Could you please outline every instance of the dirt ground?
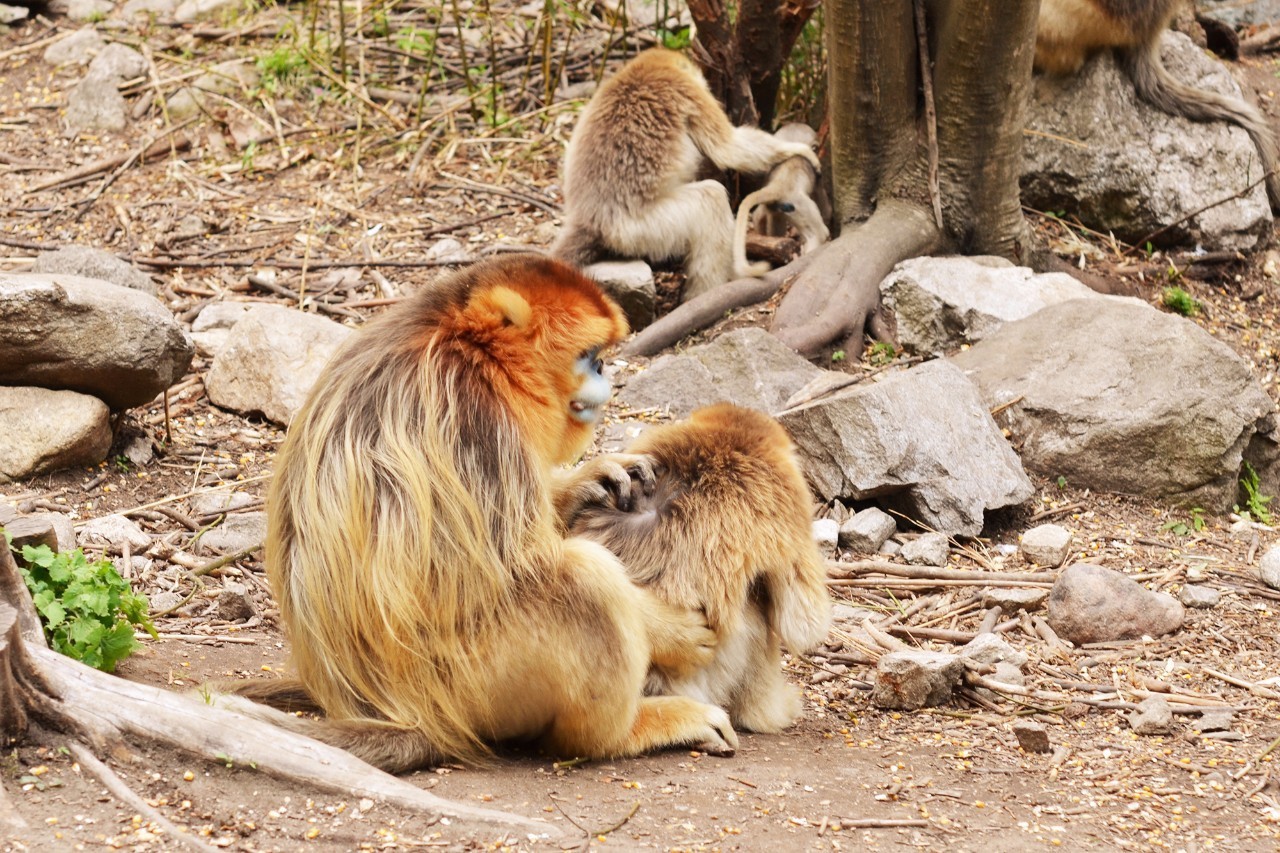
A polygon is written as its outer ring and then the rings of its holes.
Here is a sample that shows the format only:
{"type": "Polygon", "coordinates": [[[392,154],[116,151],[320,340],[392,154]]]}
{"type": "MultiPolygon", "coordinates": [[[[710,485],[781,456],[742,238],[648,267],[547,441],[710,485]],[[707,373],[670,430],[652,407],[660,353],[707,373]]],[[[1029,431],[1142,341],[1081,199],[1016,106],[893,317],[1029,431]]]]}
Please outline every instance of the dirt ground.
{"type": "MultiPolygon", "coordinates": [[[[1276,539],[1268,529],[1232,533],[1230,518],[1209,518],[1199,531],[1185,511],[1040,480],[1036,505],[954,551],[953,568],[1031,569],[1009,547],[1032,521],[1051,520],[1070,528],[1082,555],[1172,593],[1197,574],[1224,594],[1218,608],[1190,611],[1186,627],[1170,638],[1055,650],[1025,621],[1004,636],[1031,657],[1027,680],[1041,698],[965,696],[950,706],[908,714],[884,713],[869,705],[867,651],[839,629],[816,655],[787,661],[790,677],[806,687],[804,719],[781,736],[746,735],[733,759],[675,751],[632,760],[558,764],[548,756],[508,753],[485,767],[444,766],[406,777],[442,796],[543,819],[565,836],[555,840],[476,832],[365,800],[300,788],[254,771],[249,756],[212,761],[147,743],[120,744],[107,758],[114,772],[174,825],[213,846],[232,850],[483,849],[759,850],[952,848],[958,850],[1095,849],[1274,850],[1280,842],[1280,781],[1273,777],[1280,726],[1276,593],[1257,582],[1257,559],[1276,539]],[[1151,692],[1165,693],[1182,711],[1172,734],[1140,738],[1126,726],[1124,706],[1151,692]],[[1046,755],[1019,750],[1011,723],[1028,716],[1047,724],[1052,748],[1046,755]],[[1229,732],[1196,733],[1194,708],[1227,705],[1237,711],[1229,732]]],[[[514,245],[545,245],[554,234],[559,156],[578,101],[531,107],[507,92],[515,124],[494,129],[442,96],[417,113],[414,98],[371,100],[372,83],[360,76],[342,85],[312,73],[272,89],[246,88],[214,99],[193,123],[172,122],[154,105],[154,89],[169,95],[195,73],[231,57],[261,59],[298,32],[304,9],[265,7],[228,22],[181,26],[162,21],[104,31],[152,56],[156,79],[125,85],[133,122],[123,133],[67,137],[60,116],[81,68],[54,68],[39,60],[46,43],[75,25],[43,17],[0,34],[0,271],[24,271],[38,251],[76,242],[107,249],[151,272],[169,306],[186,323],[213,300],[297,303],[352,325],[444,273],[440,252],[476,257],[514,245]],[[268,267],[292,298],[250,282],[249,272],[268,267]],[[128,159],[158,140],[175,146],[145,163],[128,159]],[[86,181],[55,179],[97,163],[86,181]]],[[[141,434],[157,448],[156,460],[138,467],[113,453],[110,463],[0,487],[0,496],[25,512],[60,509],[79,521],[124,511],[198,564],[218,557],[158,507],[188,515],[199,495],[236,491],[261,499],[281,429],[212,407],[201,384],[209,360],[198,356],[189,375],[170,395],[169,433],[160,401],[120,417],[121,440],[141,434]]],[[[155,620],[161,636],[119,667],[121,677],[186,691],[209,680],[274,677],[288,668],[287,651],[260,561],[243,559],[194,586],[155,555],[134,576],[141,592],[190,595],[187,605],[155,620]],[[242,625],[219,622],[210,612],[221,583],[247,582],[259,614],[242,625]]],[[[64,737],[41,733],[0,756],[1,811],[25,824],[8,830],[4,850],[182,850],[190,847],[116,798],[68,753],[64,737]]],[[[1171,263],[1203,309],[1196,321],[1253,363],[1258,380],[1276,397],[1276,255],[1189,267],[1181,255],[1148,257],[1059,223],[1036,221],[1044,236],[1072,258],[1085,251],[1091,269],[1157,303],[1171,263]]],[[[919,627],[972,633],[982,616],[970,586],[834,586],[835,598],[919,627]]],[[[1269,114],[1276,114],[1274,61],[1254,58],[1244,69],[1269,114]]],[[[592,75],[591,48],[608,40],[588,26],[568,60],[571,83],[592,75]]],[[[405,57],[370,50],[369,68],[415,93],[405,57]]],[[[505,51],[517,50],[522,6],[495,36],[505,51]]],[[[629,422],[659,415],[614,410],[605,432],[618,436],[629,422]]],[[[760,321],[768,307],[729,318],[731,325],[760,321]]],[[[851,372],[874,369],[870,361],[848,359],[851,372]]],[[[948,649],[946,642],[916,638],[916,646],[948,649]]],[[[644,366],[613,362],[619,377],[644,366]]],[[[408,22],[423,7],[396,7],[408,22]]]]}

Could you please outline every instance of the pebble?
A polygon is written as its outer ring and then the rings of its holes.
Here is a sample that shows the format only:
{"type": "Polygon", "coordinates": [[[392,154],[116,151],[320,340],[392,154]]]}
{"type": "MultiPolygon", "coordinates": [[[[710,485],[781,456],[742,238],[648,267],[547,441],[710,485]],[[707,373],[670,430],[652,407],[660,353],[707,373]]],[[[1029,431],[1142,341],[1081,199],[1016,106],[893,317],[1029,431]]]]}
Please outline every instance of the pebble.
{"type": "Polygon", "coordinates": [[[1140,735],[1158,735],[1168,733],[1172,726],[1173,716],[1171,708],[1166,700],[1158,696],[1151,696],[1139,704],[1137,711],[1131,713],[1128,717],[1129,725],[1134,732],[1140,735]]]}
{"type": "Polygon", "coordinates": [[[1182,588],[1179,595],[1179,601],[1185,606],[1190,608],[1207,609],[1217,606],[1221,598],[1221,592],[1211,587],[1192,585],[1187,585],[1182,588]]]}
{"type": "Polygon", "coordinates": [[[818,519],[813,522],[812,527],[813,537],[824,557],[829,559],[834,557],[836,553],[839,531],[838,523],[830,519],[818,519]]]}
{"type": "Polygon", "coordinates": [[[910,710],[940,705],[948,701],[961,680],[964,670],[963,660],[957,655],[913,650],[894,652],[883,655],[878,662],[871,700],[876,706],[887,709],[910,710]]]}
{"type": "Polygon", "coordinates": [[[902,555],[909,564],[941,567],[947,565],[949,547],[947,537],[939,533],[926,533],[902,545],[902,555]]]}
{"type": "Polygon", "coordinates": [[[1270,547],[1261,558],[1260,567],[1260,575],[1263,582],[1268,586],[1274,589],[1280,590],[1280,545],[1270,547]]]}
{"type": "Polygon", "coordinates": [[[1003,614],[1013,614],[1021,610],[1031,612],[1043,608],[1049,596],[1049,590],[1041,588],[994,588],[983,591],[982,596],[982,605],[984,609],[992,607],[999,607],[1003,614]]]}
{"type": "Polygon", "coordinates": [[[1042,754],[1051,752],[1051,746],[1047,728],[1042,724],[1026,720],[1013,723],[1012,730],[1020,746],[1025,752],[1042,754]]]}
{"type": "Polygon", "coordinates": [[[1065,561],[1070,552],[1072,534],[1066,528],[1052,524],[1045,524],[1030,529],[1023,534],[1020,546],[1021,552],[1026,560],[1037,565],[1056,568],[1065,561]]]}
{"type": "Polygon", "coordinates": [[[891,516],[879,509],[872,507],[859,512],[839,527],[839,545],[859,553],[875,554],[881,547],[896,531],[896,523],[891,516]]]}

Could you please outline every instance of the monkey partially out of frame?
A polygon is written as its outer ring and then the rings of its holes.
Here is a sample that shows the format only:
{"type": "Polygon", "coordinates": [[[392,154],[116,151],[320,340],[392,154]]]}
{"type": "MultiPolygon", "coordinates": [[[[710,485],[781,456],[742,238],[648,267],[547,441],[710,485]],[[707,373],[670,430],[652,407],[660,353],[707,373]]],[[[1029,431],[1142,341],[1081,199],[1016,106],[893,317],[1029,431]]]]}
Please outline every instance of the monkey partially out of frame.
{"type": "Polygon", "coordinates": [[[781,140],[758,128],[733,126],[711,93],[697,65],[679,53],[661,47],[643,51],[603,84],[584,110],[566,151],[563,185],[565,205],[563,230],[551,248],[553,256],[584,266],[610,256],[652,260],[682,260],[687,278],[682,298],[687,301],[729,280],[734,272],[733,251],[734,218],[725,187],[715,180],[695,180],[705,157],[721,169],[762,174],[787,158],[800,156],[819,169],[818,158],[807,144],[781,140]]]}
{"type": "Polygon", "coordinates": [[[1036,37],[1035,68],[1054,74],[1075,74],[1090,55],[1106,48],[1114,49],[1121,66],[1133,83],[1139,97],[1163,111],[1197,121],[1228,121],[1246,130],[1256,147],[1272,208],[1280,208],[1280,163],[1275,136],[1265,117],[1254,106],[1238,98],[1195,89],[1174,79],[1163,66],[1160,54],[1160,38],[1185,0],[1041,0],[1036,37]]]}
{"type": "MultiPolygon", "coordinates": [[[[776,733],[794,721],[801,709],[800,693],[782,677],[780,643],[796,654],[808,651],[825,639],[831,619],[825,564],[812,535],[811,499],[786,431],[765,414],[724,403],[696,410],[687,421],[648,429],[626,451],[650,460],[652,481],[630,491],[624,506],[598,483],[583,483],[594,495],[580,495],[581,506],[572,517],[572,531],[600,543],[619,556],[632,578],[674,607],[702,608],[718,640],[713,660],[701,669],[677,675],[655,670],[649,682],[649,693],[682,695],[724,707],[738,729],[776,733]]],[[[631,466],[649,477],[643,466],[631,466]]]]}
{"type": "Polygon", "coordinates": [[[602,457],[572,472],[552,472],[580,455],[611,392],[596,355],[627,332],[620,310],[582,273],[551,259],[512,255],[472,266],[395,307],[363,328],[327,366],[292,425],[277,459],[268,507],[267,567],[289,640],[297,679],[255,683],[236,692],[281,708],[297,704],[323,710],[323,719],[298,718],[244,702],[254,714],[344,748],[385,770],[400,771],[448,760],[481,758],[499,741],[530,738],[558,756],[622,757],[678,744],[731,755],[737,740],[722,709],[682,696],[643,696],[651,668],[680,680],[708,663],[716,639],[700,613],[672,605],[631,581],[616,557],[598,543],[567,535],[557,508],[600,482],[627,482],[626,458],[602,457]]]}
{"type": "MultiPolygon", "coordinates": [[[[780,236],[783,229],[774,225],[778,219],[792,224],[800,237],[802,254],[810,252],[829,239],[830,234],[822,213],[814,198],[818,174],[806,158],[793,157],[781,162],[772,169],[764,186],[744,198],[737,212],[734,239],[734,274],[738,277],[764,276],[771,268],[767,262],[751,263],[747,260],[746,244],[753,211],[761,205],[764,209],[759,218],[765,221],[764,232],[780,236]]],[[[818,138],[814,130],[805,124],[788,123],[774,133],[776,138],[812,146],[818,138]]]]}

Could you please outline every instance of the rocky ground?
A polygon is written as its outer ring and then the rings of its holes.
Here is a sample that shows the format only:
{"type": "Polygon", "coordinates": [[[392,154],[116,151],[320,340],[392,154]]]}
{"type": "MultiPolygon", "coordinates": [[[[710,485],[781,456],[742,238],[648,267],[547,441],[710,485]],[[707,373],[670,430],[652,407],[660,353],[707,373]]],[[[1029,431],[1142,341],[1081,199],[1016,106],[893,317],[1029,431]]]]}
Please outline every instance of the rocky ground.
{"type": "MultiPolygon", "coordinates": [[[[838,619],[826,649],[788,661],[789,675],[806,689],[805,717],[780,736],[747,735],[734,759],[673,752],[627,761],[556,764],[550,757],[515,753],[482,768],[447,766],[407,777],[442,796],[537,817],[562,830],[566,841],[472,832],[367,800],[300,788],[257,773],[249,755],[210,761],[144,742],[120,744],[104,758],[146,809],[107,792],[101,776],[52,735],[10,749],[0,762],[6,850],[185,849],[154,813],[208,845],[234,850],[613,847],[619,849],[755,850],[950,847],[960,850],[1086,849],[1272,850],[1280,837],[1280,783],[1273,778],[1280,727],[1276,591],[1257,581],[1259,559],[1276,540],[1271,530],[1037,477],[1030,508],[1001,516],[981,537],[948,542],[947,569],[1020,574],[1013,589],[1046,588],[1018,541],[1029,528],[1052,521],[1070,534],[1067,550],[1176,597],[1190,584],[1221,595],[1210,609],[1190,608],[1180,631],[1154,639],[1067,646],[1042,629],[1041,611],[997,617],[996,629],[1026,660],[1021,692],[983,692],[981,671],[940,708],[885,712],[869,701],[877,657],[897,644],[953,652],[979,632],[998,586],[957,576],[865,576],[866,555],[843,549],[832,583],[838,619]],[[1145,725],[1129,717],[1150,696],[1166,698],[1172,721],[1145,725]],[[1021,749],[1015,723],[1040,722],[1048,751],[1021,749]]],[[[85,67],[43,61],[44,50],[82,25],[59,17],[18,24],[0,39],[0,271],[27,271],[38,253],[75,243],[105,249],[147,271],[167,306],[185,325],[216,301],[301,305],[352,326],[442,274],[451,263],[517,245],[546,245],[556,228],[555,174],[575,101],[531,108],[513,93],[525,66],[511,63],[498,104],[518,123],[493,129],[460,80],[456,40],[440,53],[441,81],[420,104],[409,53],[416,37],[351,42],[350,77],[332,79],[305,62],[265,83],[241,79],[185,119],[170,114],[170,97],[195,77],[232,58],[276,69],[307,24],[301,10],[268,8],[242,20],[176,25],[163,16],[123,25],[112,15],[99,28],[149,59],[139,74],[122,79],[128,127],[66,135],[64,114],[85,67]],[[392,82],[393,98],[377,94],[373,72],[392,82]]],[[[279,426],[212,406],[204,389],[210,358],[198,353],[188,375],[161,401],[127,411],[116,426],[120,441],[107,462],[0,486],[0,497],[23,514],[64,514],[83,532],[106,515],[127,514],[143,537],[125,547],[119,534],[85,544],[90,553],[111,552],[152,601],[160,636],[118,669],[122,677],[184,691],[210,680],[271,677],[287,668],[287,652],[258,552],[197,575],[191,573],[254,546],[279,426]]],[[[1156,305],[1171,274],[1204,307],[1194,321],[1247,359],[1261,385],[1276,398],[1276,258],[1270,253],[1191,264],[1183,256],[1150,255],[1051,220],[1039,220],[1045,236],[1074,258],[1086,247],[1090,268],[1156,305]]],[[[565,57],[575,82],[590,77],[609,34],[585,27],[565,57]]],[[[606,432],[614,437],[662,412],[615,408],[606,432]]],[[[1270,111],[1273,63],[1255,59],[1247,70],[1270,111]]],[[[872,351],[838,365],[852,374],[880,370],[884,353],[872,351]]],[[[498,30],[497,44],[514,45],[524,10],[498,30]]],[[[768,306],[731,317],[727,326],[760,324],[768,306]]],[[[646,366],[614,360],[620,383],[646,366]]],[[[895,539],[911,545],[919,535],[900,521],[895,539]]],[[[415,27],[412,9],[390,31],[415,27]]]]}

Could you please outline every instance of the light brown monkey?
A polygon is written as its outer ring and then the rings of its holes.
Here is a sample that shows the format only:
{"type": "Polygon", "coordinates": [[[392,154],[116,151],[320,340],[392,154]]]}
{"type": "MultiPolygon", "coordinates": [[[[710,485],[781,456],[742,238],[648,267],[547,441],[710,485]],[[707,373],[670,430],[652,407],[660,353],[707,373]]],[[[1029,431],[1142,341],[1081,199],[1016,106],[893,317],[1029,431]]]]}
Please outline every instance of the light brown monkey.
{"type": "MultiPolygon", "coordinates": [[[[766,209],[763,217],[789,220],[801,238],[802,254],[810,252],[829,239],[829,230],[814,197],[817,173],[807,159],[793,157],[781,162],[772,169],[764,186],[744,198],[737,211],[734,241],[734,274],[738,277],[761,276],[772,268],[767,262],[749,263],[746,253],[746,243],[753,210],[762,204],[766,209]]],[[[791,123],[782,126],[775,134],[777,138],[813,146],[818,136],[807,124],[791,123]]]]}
{"type": "Polygon", "coordinates": [[[775,733],[794,721],[801,708],[799,691],[785,682],[781,669],[779,642],[796,654],[810,650],[827,636],[831,606],[825,583],[825,564],[812,537],[811,499],[786,432],[767,415],[724,403],[696,410],[687,421],[647,430],[627,450],[650,459],[655,482],[631,493],[624,509],[609,495],[578,509],[571,529],[616,553],[634,579],[674,606],[702,607],[719,640],[712,663],[691,674],[674,676],[656,671],[650,681],[650,692],[687,696],[725,707],[737,728],[775,733]]]}
{"type": "Polygon", "coordinates": [[[619,561],[598,543],[568,536],[554,508],[585,483],[629,478],[614,456],[553,477],[552,468],[578,458],[611,391],[596,354],[627,332],[620,310],[588,278],[560,262],[531,256],[510,256],[475,265],[403,303],[368,325],[329,363],[294,422],[278,455],[268,506],[267,566],[290,642],[297,679],[247,686],[238,693],[279,707],[295,703],[322,708],[324,720],[301,719],[242,702],[260,716],[342,747],[386,770],[400,771],[448,759],[481,759],[496,741],[533,738],[556,755],[618,757],[682,743],[729,755],[737,741],[723,710],[683,697],[642,697],[651,664],[678,676],[707,662],[715,639],[699,614],[670,606],[630,581],[619,561]]]}
{"type": "Polygon", "coordinates": [[[1075,74],[1088,56],[1102,49],[1112,48],[1140,97],[1162,111],[1197,121],[1228,121],[1245,129],[1256,147],[1272,208],[1280,207],[1280,164],[1275,137],[1264,116],[1254,106],[1238,98],[1195,89],[1174,79],[1163,66],[1160,54],[1160,40],[1183,0],[1041,0],[1037,29],[1035,68],[1054,74],[1075,74]]]}
{"type": "Polygon", "coordinates": [[[817,157],[807,144],[784,141],[754,127],[733,127],[695,64],[679,53],[659,47],[643,51],[603,84],[584,110],[567,149],[564,168],[565,226],[550,251],[554,256],[583,266],[610,255],[660,261],[682,259],[687,278],[682,299],[688,300],[727,281],[733,273],[733,214],[725,187],[715,180],[695,180],[704,156],[720,168],[760,174],[789,157],[802,156],[819,169],[817,157]]]}

